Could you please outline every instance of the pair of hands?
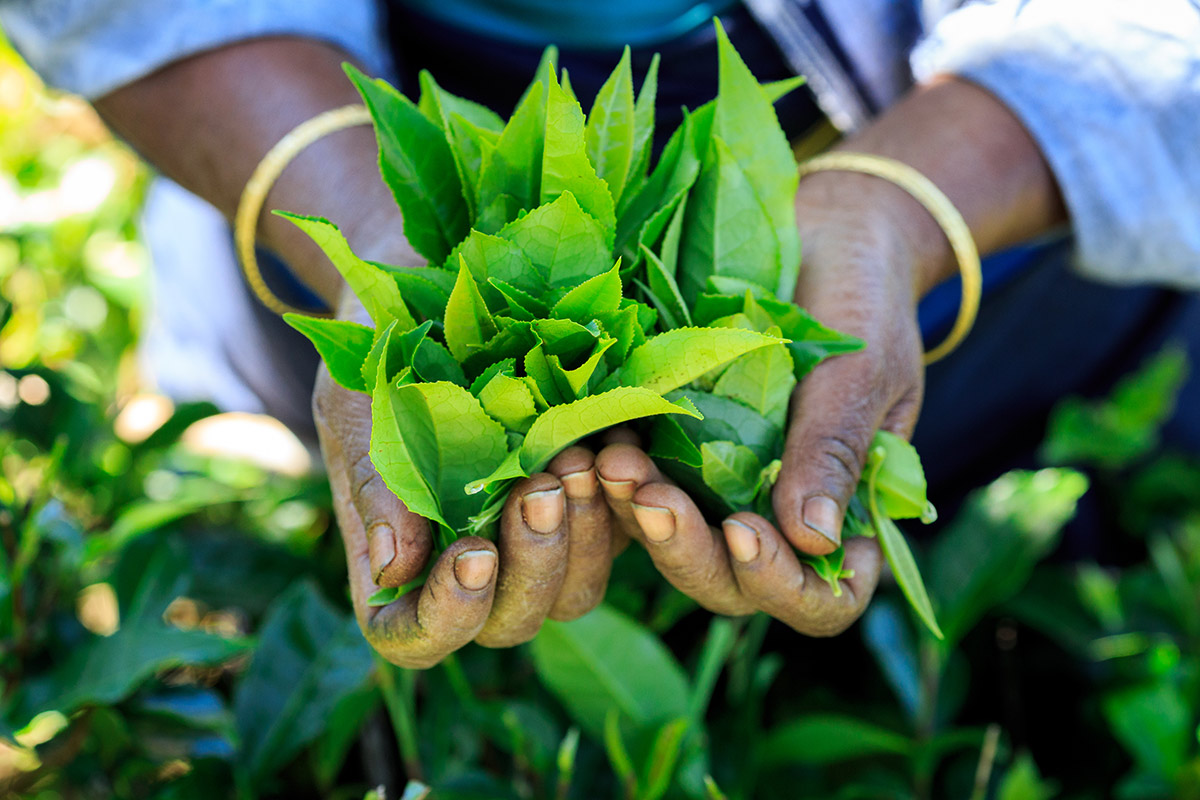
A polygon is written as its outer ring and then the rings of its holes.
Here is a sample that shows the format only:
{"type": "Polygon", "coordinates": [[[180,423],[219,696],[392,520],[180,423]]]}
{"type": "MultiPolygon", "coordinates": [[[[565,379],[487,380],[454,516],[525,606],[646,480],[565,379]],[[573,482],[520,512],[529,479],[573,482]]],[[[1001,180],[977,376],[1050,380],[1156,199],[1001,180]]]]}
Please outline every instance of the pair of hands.
{"type": "Polygon", "coordinates": [[[338,387],[322,366],[314,396],[314,413],[345,545],[353,605],[368,641],[387,659],[404,667],[429,667],[472,640],[490,647],[512,646],[533,639],[545,619],[571,620],[588,612],[603,598],[613,559],[633,538],[646,549],[667,581],[714,613],[739,616],[762,610],[805,635],[826,636],[842,632],[862,614],[877,584],[882,560],[875,540],[856,537],[846,542],[846,566],[856,572],[839,598],[798,559],[792,547],[811,554],[827,554],[841,544],[841,521],[858,481],[874,432],[881,428],[908,437],[919,410],[923,378],[920,338],[914,315],[920,280],[902,216],[888,210],[911,202],[883,183],[851,176],[806,178],[796,202],[805,244],[805,262],[795,299],[825,324],[866,340],[867,350],[826,361],[801,383],[794,400],[781,473],[772,497],[780,530],[759,515],[741,511],[711,527],[690,497],[666,478],[627,433],[612,430],[599,453],[577,446],[563,452],[542,472],[516,484],[504,509],[497,543],[471,536],[459,540],[439,555],[424,586],[383,608],[368,607],[367,599],[379,585],[397,586],[419,575],[433,552],[429,522],[407,510],[385,485],[369,460],[370,398],[338,387]],[[852,202],[830,196],[849,191],[852,202]],[[851,214],[830,209],[858,208],[851,214]]]}

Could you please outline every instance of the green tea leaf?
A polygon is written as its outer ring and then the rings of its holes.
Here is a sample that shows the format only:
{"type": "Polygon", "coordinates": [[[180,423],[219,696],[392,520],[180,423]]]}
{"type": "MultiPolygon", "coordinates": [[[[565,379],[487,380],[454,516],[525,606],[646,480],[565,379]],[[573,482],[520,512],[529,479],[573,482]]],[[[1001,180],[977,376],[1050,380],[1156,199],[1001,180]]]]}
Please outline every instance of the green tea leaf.
{"type": "Polygon", "coordinates": [[[1184,769],[1194,745],[1195,727],[1188,697],[1171,682],[1160,679],[1159,682],[1125,689],[1107,696],[1103,704],[1104,715],[1114,734],[1143,770],[1166,779],[1175,778],[1184,769]]]}
{"type": "Polygon", "coordinates": [[[780,252],[770,217],[749,178],[726,143],[714,134],[702,169],[689,199],[681,245],[678,281],[684,297],[692,302],[701,293],[710,275],[717,274],[736,276],[769,287],[777,286],[780,275],[780,252]]]}
{"type": "Polygon", "coordinates": [[[910,443],[890,432],[881,430],[876,434],[872,447],[884,448],[884,458],[873,483],[882,512],[893,518],[920,518],[927,524],[933,522],[938,514],[926,497],[926,481],[918,454],[910,443]]]}
{"type": "Polygon", "coordinates": [[[384,181],[390,188],[403,214],[405,236],[414,249],[432,263],[443,263],[452,248],[465,237],[469,229],[467,209],[453,154],[441,128],[430,120],[408,99],[382,80],[371,80],[351,65],[345,65],[346,72],[361,94],[374,122],[380,153],[380,168],[384,181]]]}
{"type": "Polygon", "coordinates": [[[591,352],[599,338],[599,327],[593,324],[585,325],[566,319],[540,319],[533,322],[532,326],[538,337],[546,346],[547,353],[572,361],[582,358],[591,352]]]}
{"type": "Polygon", "coordinates": [[[516,244],[551,287],[568,287],[608,271],[612,265],[606,234],[598,222],[581,208],[571,192],[565,190],[556,200],[533,210],[499,230],[498,236],[516,244]]]}
{"type": "Polygon", "coordinates": [[[286,313],[282,317],[290,326],[306,336],[314,345],[328,369],[332,378],[342,387],[355,391],[366,392],[367,388],[361,372],[362,365],[370,350],[374,336],[374,330],[350,321],[318,318],[302,314],[286,313]]]}
{"type": "Polygon", "coordinates": [[[554,406],[539,416],[530,427],[516,457],[512,453],[491,475],[473,482],[467,491],[476,492],[487,490],[490,494],[501,481],[532,474],[544,468],[555,455],[585,437],[610,427],[636,419],[665,414],[677,414],[700,418],[699,414],[688,400],[681,400],[674,403],[649,390],[636,387],[622,387],[571,402],[554,406]]]}
{"type": "Polygon", "coordinates": [[[479,400],[462,387],[446,382],[410,384],[389,390],[398,428],[402,431],[415,465],[435,497],[442,516],[450,528],[458,530],[465,528],[470,517],[479,511],[483,498],[466,494],[466,486],[480,476],[488,474],[501,464],[508,452],[507,439],[503,427],[485,412],[479,400]]]}
{"type": "Polygon", "coordinates": [[[444,324],[446,342],[453,356],[461,362],[473,352],[472,348],[480,347],[494,336],[498,330],[473,278],[465,262],[460,254],[460,270],[458,279],[448,301],[444,324]]]}
{"type": "MultiPolygon", "coordinates": [[[[382,358],[387,357],[383,374],[386,379],[390,379],[406,365],[398,344],[399,334],[395,334],[396,324],[394,320],[376,336],[372,345],[360,368],[360,376],[372,394],[380,371],[379,366],[382,358]]],[[[423,335],[431,323],[425,323],[407,334],[423,335]]]]}
{"type": "Polygon", "coordinates": [[[606,236],[606,249],[610,248],[615,225],[615,214],[612,197],[605,182],[598,176],[587,156],[583,113],[578,103],[566,94],[551,73],[549,80],[546,110],[546,124],[540,190],[540,203],[545,204],[568,192],[573,195],[579,206],[599,223],[606,236]]]}
{"type": "Polygon", "coordinates": [[[481,348],[472,354],[462,365],[465,374],[472,379],[476,378],[485,370],[496,362],[509,358],[524,358],[525,354],[539,342],[530,322],[511,319],[499,316],[494,318],[500,328],[499,332],[481,348]]]}
{"type": "Polygon", "coordinates": [[[484,411],[490,416],[502,423],[506,429],[522,433],[526,432],[537,413],[532,395],[524,382],[510,375],[499,373],[492,377],[477,394],[484,411]]]}
{"type": "Polygon", "coordinates": [[[546,293],[547,284],[540,272],[534,268],[529,259],[518,245],[499,236],[473,231],[453,252],[449,264],[453,264],[453,274],[457,275],[459,265],[458,256],[462,257],[486,297],[485,287],[493,279],[502,281],[536,297],[546,293]]]}
{"type": "Polygon", "coordinates": [[[865,348],[865,342],[857,338],[826,327],[794,303],[779,301],[766,296],[757,300],[781,329],[782,335],[790,340],[787,346],[794,363],[796,379],[800,380],[824,359],[837,355],[857,352],[865,348]]]}
{"type": "Polygon", "coordinates": [[[1084,474],[1067,469],[1047,469],[1035,472],[1011,471],[984,488],[971,494],[956,518],[936,539],[927,560],[931,588],[949,645],[959,640],[991,609],[1017,594],[1033,574],[1034,566],[1057,546],[1064,525],[1075,515],[1078,501],[1089,486],[1084,474]]]}
{"type": "Polygon", "coordinates": [[[648,754],[643,773],[645,777],[645,791],[639,796],[649,800],[659,800],[668,790],[678,762],[683,752],[683,742],[690,726],[690,721],[684,717],[666,722],[658,731],[648,754]]]}
{"type": "Polygon", "coordinates": [[[616,343],[614,339],[605,336],[597,343],[593,352],[580,366],[573,368],[565,368],[558,357],[550,356],[551,365],[555,368],[554,375],[555,381],[559,383],[563,393],[572,399],[579,399],[587,393],[588,386],[593,383],[594,378],[607,350],[616,343]]]}
{"type": "Polygon", "coordinates": [[[872,525],[876,531],[881,549],[901,590],[918,616],[937,639],[945,639],[944,635],[938,624],[933,608],[915,560],[903,534],[888,515],[882,512],[876,488],[877,477],[888,452],[883,446],[874,445],[868,458],[868,477],[867,484],[868,508],[872,525]]]}
{"type": "Polygon", "coordinates": [[[655,110],[657,102],[657,77],[660,60],[659,54],[655,53],[651,60],[635,105],[634,114],[634,149],[629,176],[626,187],[621,194],[618,205],[618,216],[624,213],[624,208],[644,182],[648,171],[652,148],[652,142],[655,125],[655,110]]]}
{"type": "Polygon", "coordinates": [[[770,82],[761,85],[762,92],[767,101],[773,104],[785,96],[806,83],[807,81],[804,76],[793,76],[793,77],[770,82]]]}
{"type": "Polygon", "coordinates": [[[756,350],[738,358],[724,371],[713,387],[714,394],[730,397],[744,403],[781,428],[785,426],[789,401],[796,382],[793,372],[794,366],[785,344],[778,344],[756,350]]]}
{"type": "Polygon", "coordinates": [[[839,714],[810,714],[773,728],[758,748],[759,763],[766,768],[798,764],[823,765],[857,759],[893,755],[906,756],[914,751],[914,743],[902,734],[861,719],[839,714]]]}
{"type": "Polygon", "coordinates": [[[425,320],[442,319],[449,294],[453,287],[457,272],[437,267],[398,266],[382,264],[376,265],[392,276],[400,290],[401,295],[414,312],[425,320]]]}
{"type": "Polygon", "coordinates": [[[421,91],[418,106],[427,117],[445,131],[449,129],[451,114],[457,114],[477,127],[490,132],[499,133],[504,129],[504,120],[489,108],[470,100],[455,95],[443,89],[427,70],[421,70],[418,80],[421,91]]]}
{"type": "Polygon", "coordinates": [[[568,70],[564,67],[561,71],[561,88],[564,93],[570,100],[574,101],[577,105],[581,105],[571,86],[568,70]]]}
{"type": "MultiPolygon", "coordinates": [[[[683,124],[673,133],[649,178],[643,183],[622,213],[617,225],[615,243],[618,249],[626,247],[641,230],[648,220],[667,209],[667,215],[695,183],[700,172],[703,152],[698,150],[700,144],[693,120],[694,116],[685,116],[683,124]]],[[[650,246],[654,242],[644,237],[637,240],[650,246]]]]}
{"type": "MultiPolygon", "coordinates": [[[[428,382],[447,381],[465,387],[467,382],[462,368],[445,346],[426,335],[429,329],[425,328],[418,338],[414,338],[415,331],[407,332],[399,337],[400,343],[407,364],[420,380],[428,382]]],[[[430,325],[429,321],[423,325],[430,325]]]]}
{"type": "Polygon", "coordinates": [[[606,716],[613,709],[637,728],[645,728],[667,720],[687,716],[688,680],[681,666],[657,637],[633,620],[603,604],[580,619],[568,623],[547,621],[531,646],[534,665],[543,683],[565,706],[573,719],[585,730],[596,736],[602,736],[606,716]]]}
{"type": "Polygon", "coordinates": [[[583,324],[595,318],[597,314],[617,311],[622,297],[622,287],[619,274],[620,261],[607,272],[588,279],[567,292],[551,309],[551,314],[555,317],[569,319],[583,324]]]}
{"type": "Polygon", "coordinates": [[[698,444],[709,441],[728,440],[747,446],[765,464],[781,455],[783,443],[783,430],[771,423],[755,411],[738,401],[706,392],[690,390],[678,390],[669,394],[669,399],[686,399],[697,407],[704,419],[702,424],[681,416],[678,421],[692,440],[698,444]]]}
{"type": "Polygon", "coordinates": [[[523,93],[517,104],[518,108],[525,103],[540,85],[544,95],[545,89],[548,85],[550,75],[556,72],[559,59],[559,52],[557,47],[553,44],[544,48],[534,72],[533,80],[523,93]]]}
{"type": "Polygon", "coordinates": [[[425,116],[441,128],[451,150],[470,218],[475,218],[481,160],[484,150],[494,148],[505,122],[489,109],[472,101],[458,97],[442,89],[427,70],[422,70],[419,77],[421,91],[418,107],[425,116]]]}
{"type": "Polygon", "coordinates": [[[607,364],[610,369],[614,369],[623,363],[631,348],[646,341],[638,320],[637,308],[632,307],[624,307],[615,312],[596,314],[596,320],[607,334],[617,341],[608,352],[607,364]]]}
{"type": "MultiPolygon", "coordinates": [[[[381,359],[372,396],[372,421],[369,454],[373,464],[388,488],[414,513],[441,524],[446,525],[438,502],[411,452],[408,430],[401,427],[394,403],[395,387],[390,384],[385,374],[385,364],[381,359]]],[[[417,442],[411,446],[420,447],[425,443],[417,442]]]]}
{"type": "Polygon", "coordinates": [[[538,82],[534,82],[515,110],[505,127],[494,149],[483,154],[481,161],[477,216],[474,227],[484,233],[495,233],[514,219],[521,209],[530,209],[538,205],[543,154],[546,86],[538,82]]]}
{"type": "Polygon", "coordinates": [[[528,387],[538,401],[549,406],[555,406],[563,404],[574,398],[573,393],[570,392],[556,380],[556,365],[551,363],[544,344],[540,343],[526,354],[523,363],[528,387]]]}
{"type": "MultiPolygon", "coordinates": [[[[1031,755],[1027,752],[1021,752],[1005,773],[997,789],[997,800],[1052,800],[1059,795],[1058,787],[1054,782],[1043,779],[1031,755]]],[[[1141,741],[1145,741],[1142,731],[1136,730],[1135,735],[1141,741]]]]}
{"type": "Polygon", "coordinates": [[[631,68],[630,49],[626,47],[617,66],[598,92],[587,119],[585,131],[588,158],[595,167],[597,174],[607,184],[614,203],[619,203],[633,164],[636,131],[634,99],[631,68]]]}
{"type": "Polygon", "coordinates": [[[452,113],[449,120],[448,137],[451,145],[463,190],[464,199],[467,205],[469,217],[474,220],[478,214],[477,207],[480,176],[484,154],[493,152],[498,142],[499,135],[477,126],[457,113],[452,113]]]}
{"type": "Polygon", "coordinates": [[[877,532],[881,549],[903,593],[921,620],[938,639],[943,639],[944,635],[939,626],[918,568],[904,535],[890,518],[885,515],[873,515],[872,520],[877,532]]]}
{"type": "Polygon", "coordinates": [[[259,632],[259,642],[249,667],[238,683],[234,698],[234,709],[240,746],[237,752],[238,769],[254,786],[265,786],[275,773],[326,730],[327,717],[340,699],[370,684],[372,665],[370,651],[353,617],[342,613],[326,601],[315,584],[307,580],[290,587],[272,607],[259,632]]]}
{"type": "Polygon", "coordinates": [[[704,442],[700,448],[702,459],[702,473],[705,483],[715,492],[732,505],[740,507],[751,503],[758,491],[762,463],[749,448],[730,441],[704,442]]]}
{"type": "MultiPolygon", "coordinates": [[[[771,103],[730,42],[718,20],[717,23],[719,85],[714,118],[713,138],[724,143],[759,198],[773,229],[780,260],[776,281],[763,284],[775,290],[781,298],[790,298],[794,291],[800,256],[800,244],[795,217],[794,202],[799,177],[796,162],[789,142],[780,125],[771,103]]],[[[744,275],[755,279],[751,273],[744,275]]]]}
{"type": "Polygon", "coordinates": [[[1051,464],[1068,464],[1093,465],[1112,470],[1128,465],[1154,451],[1159,444],[1161,428],[1174,411],[1180,391],[1189,372],[1187,352],[1179,345],[1169,345],[1133,372],[1121,379],[1108,397],[1096,402],[1072,397],[1060,402],[1050,417],[1046,438],[1041,450],[1042,459],[1051,464]]]}
{"type": "Polygon", "coordinates": [[[687,402],[673,403],[647,389],[635,387],[622,387],[550,409],[533,423],[522,446],[521,464],[530,473],[540,471],[557,453],[588,435],[632,420],[662,414],[681,414],[694,417],[700,416],[687,402]]]}
{"type": "Polygon", "coordinates": [[[613,771],[623,787],[626,797],[635,798],[641,796],[636,773],[622,734],[620,720],[621,715],[616,707],[610,707],[605,716],[603,741],[606,754],[613,771]]]}
{"type": "Polygon", "coordinates": [[[702,468],[703,458],[701,450],[696,446],[675,417],[663,416],[656,420],[651,429],[650,446],[646,453],[653,458],[666,458],[675,460],[697,469],[702,468]]]}
{"type": "Polygon", "coordinates": [[[550,311],[541,300],[503,281],[493,278],[489,280],[489,284],[502,295],[507,304],[509,313],[515,320],[530,321],[545,317],[550,311]]]}
{"type": "Polygon", "coordinates": [[[662,305],[658,310],[668,318],[664,321],[672,328],[692,326],[692,319],[686,304],[683,300],[673,274],[668,269],[664,262],[647,247],[642,244],[641,251],[645,261],[649,289],[662,305]]]}
{"type": "Polygon", "coordinates": [[[645,387],[659,393],[665,393],[682,386],[750,351],[785,341],[753,331],[735,328],[680,328],[657,335],[631,352],[624,366],[611,378],[617,385],[645,387]]]}
{"type": "Polygon", "coordinates": [[[169,603],[177,597],[190,593],[192,556],[179,542],[161,539],[137,575],[128,604],[121,597],[120,626],[110,637],[79,632],[68,651],[55,660],[52,667],[30,673],[22,682],[20,689],[6,701],[6,717],[22,725],[42,711],[56,710],[68,716],[82,707],[116,705],[159,671],[183,665],[218,665],[248,651],[251,642],[241,638],[230,638],[198,630],[182,630],[164,623],[163,616],[169,603]]]}
{"type": "MultiPolygon", "coordinates": [[[[662,264],[674,283],[677,275],[682,229],[687,203],[687,198],[685,194],[680,199],[674,210],[664,234],[660,254],[662,264]]],[[[678,295],[678,287],[676,283],[674,292],[678,295]]]]}
{"type": "Polygon", "coordinates": [[[342,275],[351,289],[363,304],[378,328],[384,327],[394,319],[403,331],[417,326],[403,300],[396,282],[387,271],[376,265],[358,258],[352,251],[336,226],[323,218],[302,216],[283,212],[275,212],[290,221],[307,234],[322,250],[342,275]]]}

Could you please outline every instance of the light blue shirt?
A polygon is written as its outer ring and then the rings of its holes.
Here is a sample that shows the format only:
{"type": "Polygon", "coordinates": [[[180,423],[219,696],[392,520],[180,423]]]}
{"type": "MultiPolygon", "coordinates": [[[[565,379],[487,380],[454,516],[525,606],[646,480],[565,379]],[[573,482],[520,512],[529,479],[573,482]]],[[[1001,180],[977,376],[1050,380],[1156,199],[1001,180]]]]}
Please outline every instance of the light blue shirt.
{"type": "MultiPolygon", "coordinates": [[[[1200,289],[1200,0],[979,0],[960,5],[954,0],[924,0],[926,35],[910,59],[917,80],[948,72],[981,84],[1007,104],[1036,138],[1061,187],[1072,222],[1078,267],[1091,278],[1120,283],[1148,282],[1200,289]]],[[[335,43],[379,72],[387,70],[375,0],[0,0],[0,23],[15,46],[50,83],[92,99],[186,55],[241,39],[274,34],[306,36],[335,43]]],[[[881,23],[892,0],[746,0],[782,44],[787,37],[785,13],[789,4],[819,1],[861,76],[881,76],[872,89],[876,102],[894,100],[898,88],[883,78],[897,74],[890,66],[909,58],[908,45],[889,41],[887,25],[881,23]]],[[[604,16],[629,7],[662,31],[689,24],[694,2],[543,0],[411,0],[423,6],[448,10],[467,5],[529,35],[529,9],[544,8],[549,15],[573,6],[604,16]]],[[[838,82],[810,81],[827,110],[849,105],[838,82]]],[[[614,22],[593,29],[605,41],[622,34],[614,22]]]]}

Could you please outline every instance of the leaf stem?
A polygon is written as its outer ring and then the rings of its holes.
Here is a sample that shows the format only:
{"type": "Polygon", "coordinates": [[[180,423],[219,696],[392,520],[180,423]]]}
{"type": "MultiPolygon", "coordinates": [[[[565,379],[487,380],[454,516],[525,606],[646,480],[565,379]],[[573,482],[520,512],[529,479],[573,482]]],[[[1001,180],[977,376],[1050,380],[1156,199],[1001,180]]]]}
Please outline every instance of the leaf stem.
{"type": "Polygon", "coordinates": [[[974,780],[974,788],[970,800],[986,800],[987,792],[995,761],[1000,733],[1000,725],[993,723],[987,727],[974,780]]]}
{"type": "Polygon", "coordinates": [[[408,779],[420,781],[424,779],[417,740],[417,731],[415,707],[415,675],[412,671],[398,668],[376,654],[377,673],[380,689],[399,745],[401,757],[408,779]]]}

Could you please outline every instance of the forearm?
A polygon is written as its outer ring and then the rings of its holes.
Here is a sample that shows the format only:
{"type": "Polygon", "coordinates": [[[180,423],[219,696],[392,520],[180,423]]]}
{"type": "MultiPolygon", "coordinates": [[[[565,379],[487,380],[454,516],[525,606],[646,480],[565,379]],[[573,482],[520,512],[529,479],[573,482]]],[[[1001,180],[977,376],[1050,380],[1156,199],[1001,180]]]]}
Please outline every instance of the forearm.
{"type": "MultiPolygon", "coordinates": [[[[348,56],[330,45],[304,39],[279,37],[252,40],[214,50],[175,63],[99,99],[95,105],[109,125],[163,173],[204,198],[231,219],[247,179],[266,152],[292,128],[322,111],[360,101],[340,65],[348,56]]],[[[305,149],[284,171],[266,199],[258,228],[259,241],[281,255],[301,279],[333,306],[341,289],[341,278],[317,248],[290,223],[268,212],[275,208],[327,217],[342,228],[350,242],[368,258],[406,258],[411,252],[403,240],[399,211],[377,172],[375,136],[368,125],[333,133],[305,149]]]]}
{"type": "MultiPolygon", "coordinates": [[[[1036,143],[1014,115],[989,92],[957,78],[943,78],[917,88],[864,130],[844,140],[837,149],[879,154],[899,160],[922,172],[947,196],[964,218],[981,253],[989,253],[1030,238],[1066,221],[1066,214],[1057,185],[1036,143]]],[[[956,265],[945,236],[928,212],[902,190],[878,178],[841,172],[811,174],[801,182],[798,194],[798,218],[803,236],[820,237],[820,224],[834,214],[855,225],[864,226],[876,218],[897,232],[914,268],[914,292],[918,297],[955,272],[956,265]]]]}

